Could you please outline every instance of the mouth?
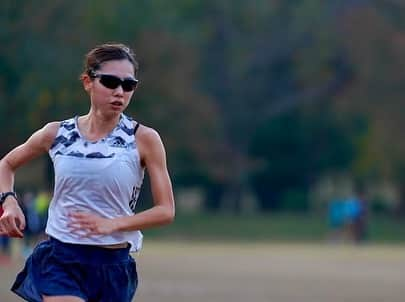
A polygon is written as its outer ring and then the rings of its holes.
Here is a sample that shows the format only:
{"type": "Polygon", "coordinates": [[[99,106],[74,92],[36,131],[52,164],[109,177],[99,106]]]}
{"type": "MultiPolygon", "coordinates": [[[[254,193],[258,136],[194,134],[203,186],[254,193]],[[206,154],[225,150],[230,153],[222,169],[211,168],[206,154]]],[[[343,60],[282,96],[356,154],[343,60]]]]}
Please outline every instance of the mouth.
{"type": "Polygon", "coordinates": [[[120,107],[123,106],[123,102],[118,101],[114,101],[110,103],[111,105],[120,107]]]}

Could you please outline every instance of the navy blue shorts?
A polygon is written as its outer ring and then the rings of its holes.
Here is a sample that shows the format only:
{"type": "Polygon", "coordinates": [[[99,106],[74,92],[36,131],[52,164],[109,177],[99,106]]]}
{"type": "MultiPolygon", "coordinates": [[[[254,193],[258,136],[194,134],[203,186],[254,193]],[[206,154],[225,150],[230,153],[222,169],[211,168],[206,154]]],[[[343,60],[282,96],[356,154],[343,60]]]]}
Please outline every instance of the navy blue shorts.
{"type": "Polygon", "coordinates": [[[113,301],[128,302],[132,301],[138,282],[135,260],[129,255],[129,248],[115,249],[110,249],[93,246],[64,243],[52,238],[39,244],[27,260],[24,268],[17,276],[16,280],[11,289],[15,293],[27,301],[34,302],[42,302],[42,295],[51,296],[67,295],[80,297],[87,302],[109,302],[113,301]]]}

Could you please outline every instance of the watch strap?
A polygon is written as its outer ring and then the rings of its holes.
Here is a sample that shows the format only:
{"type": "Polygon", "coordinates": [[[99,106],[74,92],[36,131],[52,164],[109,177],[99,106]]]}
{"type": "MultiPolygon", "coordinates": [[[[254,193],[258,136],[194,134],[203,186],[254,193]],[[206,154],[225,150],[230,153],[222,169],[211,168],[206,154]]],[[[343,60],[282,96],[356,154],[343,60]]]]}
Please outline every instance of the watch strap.
{"type": "Polygon", "coordinates": [[[13,196],[18,202],[18,200],[16,192],[10,191],[8,192],[6,192],[0,193],[0,205],[2,205],[7,197],[9,196],[13,196]]]}

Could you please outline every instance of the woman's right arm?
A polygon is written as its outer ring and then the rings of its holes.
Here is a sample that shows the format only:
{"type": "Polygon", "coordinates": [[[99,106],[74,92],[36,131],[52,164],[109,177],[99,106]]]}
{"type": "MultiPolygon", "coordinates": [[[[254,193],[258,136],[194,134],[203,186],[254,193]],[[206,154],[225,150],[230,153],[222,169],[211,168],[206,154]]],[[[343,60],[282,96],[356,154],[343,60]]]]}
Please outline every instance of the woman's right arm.
{"type": "MultiPolygon", "coordinates": [[[[53,122],[47,124],[41,129],[35,132],[26,142],[10,151],[0,162],[0,192],[4,192],[13,191],[14,181],[14,177],[16,169],[33,159],[48,151],[53,143],[59,127],[60,122],[53,122]]],[[[13,237],[23,237],[23,231],[25,227],[25,219],[22,211],[14,197],[10,196],[6,198],[3,204],[3,214],[0,218],[0,235],[5,235],[13,237]]]]}

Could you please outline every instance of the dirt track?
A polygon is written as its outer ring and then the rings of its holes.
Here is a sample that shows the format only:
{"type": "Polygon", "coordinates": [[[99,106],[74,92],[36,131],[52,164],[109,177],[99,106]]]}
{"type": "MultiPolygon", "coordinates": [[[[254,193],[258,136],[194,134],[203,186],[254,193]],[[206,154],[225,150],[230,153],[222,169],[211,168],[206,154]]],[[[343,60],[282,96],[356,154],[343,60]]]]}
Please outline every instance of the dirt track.
{"type": "MultiPolygon", "coordinates": [[[[219,302],[343,302],[403,302],[405,295],[405,246],[364,246],[360,247],[323,245],[280,244],[241,244],[149,242],[146,240],[142,253],[137,256],[138,270],[141,280],[136,298],[136,302],[154,302],[158,301],[173,302],[204,302],[208,301],[219,302]]],[[[21,301],[8,292],[8,288],[19,264],[14,265],[0,266],[0,302],[8,302],[21,301]]]]}

